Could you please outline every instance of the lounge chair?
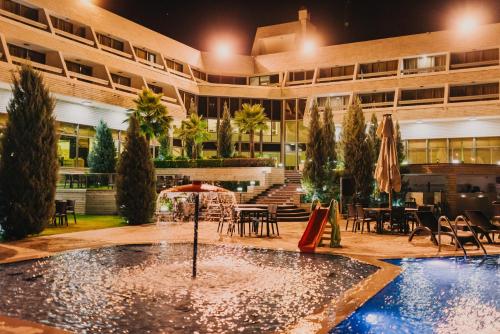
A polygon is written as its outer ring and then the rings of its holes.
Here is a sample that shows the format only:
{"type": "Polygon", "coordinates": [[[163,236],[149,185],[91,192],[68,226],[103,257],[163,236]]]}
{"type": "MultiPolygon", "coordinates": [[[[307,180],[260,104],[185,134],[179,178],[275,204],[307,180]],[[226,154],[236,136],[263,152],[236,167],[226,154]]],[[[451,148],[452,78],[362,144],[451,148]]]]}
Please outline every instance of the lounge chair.
{"type": "Polygon", "coordinates": [[[492,244],[494,241],[495,234],[500,234],[500,227],[497,226],[491,223],[489,219],[484,215],[484,213],[478,210],[465,210],[465,215],[475,232],[480,235],[481,239],[484,236],[487,240],[489,244],[492,244]]]}
{"type": "Polygon", "coordinates": [[[439,235],[445,235],[450,237],[456,248],[461,248],[466,256],[466,252],[463,246],[468,243],[471,243],[482,249],[486,254],[486,252],[483,246],[472,229],[469,231],[458,231],[458,229],[444,216],[437,219],[432,212],[426,211],[418,211],[415,215],[420,225],[409,235],[409,243],[415,235],[423,232],[429,234],[434,245],[441,247],[439,235]]]}

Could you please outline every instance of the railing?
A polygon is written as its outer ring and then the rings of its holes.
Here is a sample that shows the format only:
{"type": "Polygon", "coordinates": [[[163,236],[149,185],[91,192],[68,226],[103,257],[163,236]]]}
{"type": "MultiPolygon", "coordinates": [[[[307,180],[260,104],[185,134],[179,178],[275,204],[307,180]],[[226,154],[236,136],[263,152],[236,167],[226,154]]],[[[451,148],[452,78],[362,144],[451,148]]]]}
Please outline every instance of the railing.
{"type": "Polygon", "coordinates": [[[67,189],[113,189],[116,181],[116,173],[89,173],[82,171],[81,172],[75,171],[63,171],[59,173],[59,177],[57,185],[58,188],[67,189]]]}
{"type": "Polygon", "coordinates": [[[311,84],[313,81],[313,79],[306,79],[304,80],[288,81],[287,80],[286,85],[290,86],[299,85],[311,84]]]}
{"type": "Polygon", "coordinates": [[[30,19],[2,9],[0,9],[0,15],[14,20],[19,22],[24,23],[29,25],[40,29],[46,30],[49,28],[46,24],[36,21],[30,19]]]}
{"type": "Polygon", "coordinates": [[[376,77],[395,76],[396,76],[398,72],[397,70],[394,70],[390,71],[377,72],[365,73],[359,73],[358,75],[358,79],[367,79],[376,77]]]}
{"type": "Polygon", "coordinates": [[[432,98],[424,99],[404,100],[400,100],[399,103],[401,105],[409,105],[428,104],[437,104],[444,103],[444,97],[442,98],[432,98]]]}
{"type": "Polygon", "coordinates": [[[484,94],[482,95],[460,96],[453,96],[455,97],[450,96],[449,99],[450,102],[464,102],[471,101],[490,100],[494,100],[499,99],[499,94],[484,94]]]}
{"type": "Polygon", "coordinates": [[[132,87],[116,83],[114,83],[115,88],[119,90],[134,94],[138,94],[140,91],[141,90],[133,87],[132,87]]]}
{"type": "Polygon", "coordinates": [[[177,99],[173,98],[168,96],[162,95],[161,99],[167,102],[173,103],[175,104],[177,103],[177,99]]]}
{"type": "Polygon", "coordinates": [[[32,66],[32,67],[43,71],[48,72],[59,74],[63,74],[63,70],[60,68],[44,64],[31,61],[31,60],[13,56],[11,56],[12,61],[16,64],[21,65],[23,64],[32,66]]]}
{"type": "Polygon", "coordinates": [[[98,84],[104,86],[105,86],[109,85],[109,81],[91,76],[71,71],[68,71],[69,76],[72,78],[78,79],[80,80],[98,84]]]}
{"type": "Polygon", "coordinates": [[[490,66],[500,65],[499,64],[499,60],[497,59],[495,60],[490,60],[474,62],[461,63],[457,64],[452,64],[450,65],[450,69],[459,69],[475,67],[490,66]]]}
{"type": "Polygon", "coordinates": [[[54,30],[56,34],[78,42],[92,46],[96,45],[95,44],[94,41],[90,40],[85,38],[68,32],[55,28],[54,29],[54,30]]]}
{"type": "Polygon", "coordinates": [[[145,59],[141,58],[138,57],[137,59],[140,63],[163,70],[165,69],[164,66],[161,65],[150,61],[145,59]]]}
{"type": "Polygon", "coordinates": [[[364,108],[383,108],[392,107],[394,103],[393,101],[390,101],[386,102],[379,102],[367,103],[363,103],[360,105],[364,108]]]}
{"type": "Polygon", "coordinates": [[[191,80],[191,75],[188,74],[183,72],[178,71],[174,69],[168,68],[168,71],[173,74],[178,76],[186,78],[191,80]]]}
{"type": "Polygon", "coordinates": [[[319,78],[318,77],[317,82],[325,82],[338,81],[342,81],[353,80],[354,76],[355,75],[352,74],[348,75],[341,76],[325,77],[319,78]]]}
{"type": "Polygon", "coordinates": [[[434,72],[445,71],[447,66],[443,65],[442,66],[438,66],[421,68],[417,68],[403,69],[401,72],[402,74],[407,75],[411,74],[428,73],[434,72]]]}
{"type": "Polygon", "coordinates": [[[99,44],[101,49],[107,52],[115,54],[119,56],[131,59],[133,58],[132,54],[128,53],[125,52],[102,44],[99,44]]]}

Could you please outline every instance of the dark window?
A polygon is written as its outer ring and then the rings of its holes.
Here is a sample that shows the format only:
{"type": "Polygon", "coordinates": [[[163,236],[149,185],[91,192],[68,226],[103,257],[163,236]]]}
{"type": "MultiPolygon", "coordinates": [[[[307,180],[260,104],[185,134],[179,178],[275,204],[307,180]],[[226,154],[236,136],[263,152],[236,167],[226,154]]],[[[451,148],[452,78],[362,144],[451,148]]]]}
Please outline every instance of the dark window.
{"type": "Polygon", "coordinates": [[[494,48],[496,49],[481,50],[465,52],[457,52],[451,53],[450,61],[450,65],[451,69],[455,69],[477,67],[497,65],[499,64],[499,48],[494,48]]]}
{"type": "Polygon", "coordinates": [[[391,76],[397,74],[398,60],[393,60],[389,61],[384,61],[364,64],[360,64],[360,70],[359,77],[362,78],[378,77],[385,76],[391,76]]]}
{"type": "Polygon", "coordinates": [[[437,88],[426,88],[422,89],[402,90],[401,95],[400,104],[405,105],[412,104],[410,105],[421,104],[426,104],[443,103],[444,93],[444,87],[437,88]],[[409,101],[412,103],[405,103],[405,101],[409,101]],[[422,102],[418,102],[420,99],[422,102]]]}
{"type": "Polygon", "coordinates": [[[276,121],[280,121],[281,119],[282,101],[280,100],[272,100],[272,111],[271,120],[276,121]]]}
{"type": "Polygon", "coordinates": [[[23,17],[30,19],[34,21],[38,21],[39,17],[38,10],[10,0],[4,0],[3,3],[3,9],[10,12],[23,17]]]}
{"type": "Polygon", "coordinates": [[[217,107],[217,97],[209,97],[208,100],[208,116],[206,117],[218,119],[217,118],[218,116],[217,107]]]}
{"type": "Polygon", "coordinates": [[[111,72],[112,81],[117,84],[130,87],[131,85],[131,78],[130,78],[120,75],[112,73],[111,72]]]}
{"type": "Polygon", "coordinates": [[[97,34],[98,39],[100,44],[123,52],[124,50],[124,44],[123,42],[105,35],[101,34],[97,34]]]}
{"type": "Polygon", "coordinates": [[[80,64],[75,62],[67,61],[66,60],[66,65],[68,70],[72,72],[74,72],[89,76],[92,76],[93,70],[91,66],[80,64]]]}
{"type": "Polygon", "coordinates": [[[33,61],[33,62],[45,64],[46,62],[46,58],[45,54],[35,51],[17,46],[16,45],[8,44],[9,52],[12,56],[29,60],[33,61]]]}
{"type": "Polygon", "coordinates": [[[403,62],[403,73],[406,74],[424,73],[442,71],[446,69],[446,55],[438,55],[436,56],[426,56],[404,59],[403,62]]]}
{"type": "Polygon", "coordinates": [[[485,84],[464,85],[456,86],[450,86],[450,102],[474,101],[483,100],[493,100],[498,99],[499,89],[499,83],[487,83],[485,84]]]}
{"type": "Polygon", "coordinates": [[[208,109],[207,111],[208,105],[208,98],[205,96],[199,96],[198,99],[198,114],[203,116],[206,117],[208,116],[208,109]]]}
{"type": "Polygon", "coordinates": [[[51,21],[54,28],[73,34],[73,30],[74,28],[72,23],[65,20],[63,20],[59,18],[51,16],[51,21]]]}
{"type": "Polygon", "coordinates": [[[194,69],[192,69],[194,77],[204,81],[207,81],[207,74],[198,70],[194,69]]]}
{"type": "Polygon", "coordinates": [[[137,48],[134,48],[136,53],[136,56],[140,58],[148,61],[154,63],[156,63],[156,54],[153,53],[143,49],[137,48]]]}
{"type": "Polygon", "coordinates": [[[163,94],[163,88],[159,86],[152,84],[148,83],[148,87],[156,94],[163,94]]]}
{"type": "MultiPolygon", "coordinates": [[[[321,68],[319,71],[319,79],[326,79],[330,78],[334,79],[340,77],[340,78],[348,76],[350,76],[349,78],[345,78],[340,80],[349,80],[353,79],[351,78],[354,72],[354,65],[349,65],[347,66],[338,66],[326,68],[321,68]]],[[[329,81],[327,80],[321,80],[324,81],[329,81]]]]}
{"type": "Polygon", "coordinates": [[[390,91],[392,92],[379,92],[375,93],[359,94],[358,96],[361,101],[362,104],[375,104],[371,107],[381,107],[388,106],[392,104],[394,100],[394,91],[390,91]]]}
{"type": "Polygon", "coordinates": [[[169,59],[165,59],[166,61],[167,67],[174,70],[179,72],[183,72],[184,71],[184,67],[182,63],[176,62],[175,60],[169,59]]]}
{"type": "Polygon", "coordinates": [[[208,74],[207,79],[207,81],[211,83],[224,84],[242,85],[246,85],[246,77],[223,76],[222,75],[208,74]]]}

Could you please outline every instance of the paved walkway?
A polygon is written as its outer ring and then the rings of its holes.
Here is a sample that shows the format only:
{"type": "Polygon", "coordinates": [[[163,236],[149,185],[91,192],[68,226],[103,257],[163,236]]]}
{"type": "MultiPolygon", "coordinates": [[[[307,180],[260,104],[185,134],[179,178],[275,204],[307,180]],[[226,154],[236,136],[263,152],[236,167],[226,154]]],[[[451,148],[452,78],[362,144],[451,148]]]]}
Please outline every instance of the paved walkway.
{"type": "MultiPolygon", "coordinates": [[[[353,233],[344,229],[345,221],[341,224],[342,232],[342,249],[319,248],[317,252],[347,255],[362,261],[376,265],[382,269],[345,294],[341,300],[333,301],[321,311],[298,324],[291,332],[293,333],[326,332],[356,309],[398,275],[400,268],[378,260],[386,258],[449,256],[451,255],[462,256],[462,252],[446,245],[439,254],[427,236],[416,237],[410,244],[407,236],[369,233],[353,233]],[[336,314],[332,319],[331,314],[336,314]]],[[[49,256],[64,251],[85,248],[93,248],[113,245],[167,242],[192,242],[193,234],[193,223],[177,223],[176,224],[132,226],[38,237],[20,241],[0,244],[0,263],[6,263],[49,256]]],[[[307,223],[280,223],[280,236],[271,238],[228,236],[224,234],[220,235],[216,232],[217,224],[205,222],[200,222],[199,239],[201,243],[233,244],[298,251],[297,245],[307,223]]],[[[35,324],[0,317],[0,334],[7,333],[58,333],[59,331],[35,324]]],[[[489,254],[500,254],[500,244],[485,246],[489,254]]],[[[482,255],[481,251],[469,246],[467,247],[469,255],[482,255]]]]}

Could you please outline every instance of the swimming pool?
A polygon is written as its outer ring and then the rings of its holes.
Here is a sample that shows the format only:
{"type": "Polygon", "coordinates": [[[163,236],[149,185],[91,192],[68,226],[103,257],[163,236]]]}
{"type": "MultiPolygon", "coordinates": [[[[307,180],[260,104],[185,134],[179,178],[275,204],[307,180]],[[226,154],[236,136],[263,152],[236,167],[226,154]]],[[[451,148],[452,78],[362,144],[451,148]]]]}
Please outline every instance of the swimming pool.
{"type": "Polygon", "coordinates": [[[283,330],[321,309],[349,289],[376,271],[377,267],[342,256],[314,254],[302,254],[294,252],[214,245],[199,245],[198,278],[191,280],[191,266],[192,244],[165,244],[155,245],[133,245],[66,252],[52,257],[0,266],[0,314],[41,323],[79,333],[272,333],[283,330]]]}
{"type": "Polygon", "coordinates": [[[457,258],[406,259],[386,261],[402,267],[403,271],[399,276],[345,320],[329,333],[470,333],[500,333],[500,272],[499,268],[500,256],[472,257],[465,260],[461,257],[457,258]]]}

